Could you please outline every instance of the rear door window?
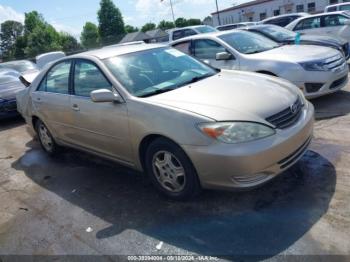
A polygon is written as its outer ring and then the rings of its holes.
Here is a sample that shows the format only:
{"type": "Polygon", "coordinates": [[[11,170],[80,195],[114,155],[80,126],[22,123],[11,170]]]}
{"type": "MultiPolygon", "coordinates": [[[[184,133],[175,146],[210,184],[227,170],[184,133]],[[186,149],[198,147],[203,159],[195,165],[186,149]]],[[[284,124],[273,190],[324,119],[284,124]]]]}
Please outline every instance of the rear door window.
{"type": "Polygon", "coordinates": [[[312,29],[316,29],[321,27],[321,21],[320,17],[314,17],[312,18],[307,18],[299,22],[295,28],[295,30],[303,30],[312,29]]]}

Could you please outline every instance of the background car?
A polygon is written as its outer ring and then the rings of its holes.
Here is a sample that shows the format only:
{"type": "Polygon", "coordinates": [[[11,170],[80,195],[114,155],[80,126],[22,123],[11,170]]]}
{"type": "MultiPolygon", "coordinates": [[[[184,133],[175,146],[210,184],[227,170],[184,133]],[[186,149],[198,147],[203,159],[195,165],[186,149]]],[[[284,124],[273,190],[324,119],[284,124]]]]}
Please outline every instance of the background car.
{"type": "Polygon", "coordinates": [[[291,13],[289,14],[285,14],[271,17],[261,21],[260,24],[272,24],[284,27],[289,24],[293,21],[299,18],[309,16],[309,14],[307,13],[291,13]]]}
{"type": "Polygon", "coordinates": [[[23,84],[19,81],[18,77],[18,73],[17,71],[1,69],[0,72],[0,119],[3,119],[16,116],[18,115],[16,103],[16,94],[25,88],[23,84]]]}
{"type": "Polygon", "coordinates": [[[342,11],[349,11],[350,9],[350,3],[337,3],[339,4],[335,4],[327,6],[326,7],[324,11],[325,13],[329,12],[342,11]]]}
{"type": "Polygon", "coordinates": [[[48,64],[53,62],[66,56],[64,52],[60,51],[56,51],[58,52],[50,52],[38,55],[35,59],[37,67],[41,70],[42,69],[48,64]]]}
{"type": "MultiPolygon", "coordinates": [[[[266,24],[267,25],[261,25],[251,26],[243,29],[251,32],[258,33],[271,39],[272,40],[277,42],[281,44],[295,44],[296,42],[297,33],[294,32],[282,27],[274,25],[270,25],[266,24]]],[[[331,47],[336,49],[340,51],[344,54],[345,58],[348,59],[350,55],[349,50],[349,42],[344,39],[337,37],[331,36],[309,35],[302,34],[300,37],[300,44],[305,45],[315,45],[331,47]]]]}
{"type": "Polygon", "coordinates": [[[281,77],[290,81],[302,89],[307,98],[312,98],[331,93],[345,87],[348,81],[348,67],[344,56],[337,50],[327,47],[304,45],[281,45],[259,34],[254,33],[241,30],[231,30],[233,31],[220,32],[202,35],[198,35],[189,37],[170,43],[170,45],[197,58],[202,60],[214,67],[222,69],[252,71],[281,77]]]}
{"type": "Polygon", "coordinates": [[[230,30],[244,27],[253,26],[259,24],[256,22],[244,22],[242,23],[229,24],[218,26],[216,28],[217,30],[222,31],[230,30]]]}
{"type": "Polygon", "coordinates": [[[54,155],[61,145],[69,146],[105,157],[141,171],[146,171],[154,185],[160,192],[173,199],[186,199],[195,195],[203,188],[217,188],[226,189],[255,187],[270,180],[297,162],[307,149],[312,137],[314,109],[297,87],[283,80],[264,75],[245,72],[219,71],[177,50],[158,44],[122,46],[91,51],[60,60],[42,72],[29,87],[17,95],[19,110],[32,130],[36,132],[43,149],[49,154],[54,155]]]}
{"type": "Polygon", "coordinates": [[[348,41],[350,41],[350,17],[349,13],[345,12],[334,12],[330,13],[317,14],[310,16],[300,18],[287,25],[286,28],[293,31],[298,32],[305,34],[324,35],[339,37],[346,39],[348,41]]]}
{"type": "Polygon", "coordinates": [[[9,69],[14,70],[21,74],[27,74],[40,71],[36,64],[28,60],[16,60],[18,61],[14,61],[2,63],[0,65],[0,70],[3,69],[9,69]]]}
{"type": "Polygon", "coordinates": [[[189,36],[199,34],[208,33],[217,31],[216,29],[210,26],[204,25],[199,25],[197,26],[191,26],[180,28],[178,28],[172,29],[168,31],[169,37],[169,41],[171,41],[183,38],[189,36]]]}

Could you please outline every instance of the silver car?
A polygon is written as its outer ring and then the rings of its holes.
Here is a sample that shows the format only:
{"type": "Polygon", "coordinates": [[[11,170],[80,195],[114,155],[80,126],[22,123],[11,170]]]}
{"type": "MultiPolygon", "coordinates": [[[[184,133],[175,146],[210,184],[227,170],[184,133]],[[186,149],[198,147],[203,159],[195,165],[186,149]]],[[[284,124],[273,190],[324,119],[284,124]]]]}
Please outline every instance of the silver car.
{"type": "Polygon", "coordinates": [[[171,46],[188,53],[208,63],[212,66],[222,69],[228,69],[252,71],[280,77],[290,81],[302,90],[307,98],[313,98],[335,92],[345,87],[348,81],[348,67],[344,57],[339,51],[328,47],[315,46],[309,45],[281,45],[259,34],[238,30],[233,30],[214,33],[191,36],[171,43],[171,46]]]}
{"type": "Polygon", "coordinates": [[[175,49],[158,45],[134,45],[100,49],[65,58],[55,63],[40,74],[26,90],[17,95],[18,108],[32,131],[37,133],[43,149],[50,154],[56,154],[60,146],[68,146],[98,155],[147,173],[158,190],[173,199],[186,199],[198,193],[201,188],[217,188],[222,189],[249,188],[265,183],[297,162],[307,149],[312,137],[314,109],[297,87],[286,81],[274,77],[253,73],[215,70],[203,63],[175,49]]]}

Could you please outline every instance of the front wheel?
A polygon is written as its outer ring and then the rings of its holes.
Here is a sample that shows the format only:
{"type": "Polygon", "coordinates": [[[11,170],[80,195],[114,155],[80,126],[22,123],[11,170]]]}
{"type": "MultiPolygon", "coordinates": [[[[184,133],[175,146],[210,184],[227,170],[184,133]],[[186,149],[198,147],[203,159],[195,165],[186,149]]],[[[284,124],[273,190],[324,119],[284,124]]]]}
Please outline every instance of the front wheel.
{"type": "Polygon", "coordinates": [[[55,143],[54,139],[51,134],[47,127],[45,125],[41,120],[37,120],[35,126],[36,131],[39,139],[39,141],[42,147],[49,155],[53,155],[57,153],[58,149],[59,149],[57,144],[55,143]]]}
{"type": "Polygon", "coordinates": [[[151,143],[147,150],[145,162],[146,170],[153,184],[161,193],[174,200],[186,200],[191,198],[200,192],[200,184],[195,170],[190,160],[182,149],[174,143],[166,139],[160,138],[151,143]]]}

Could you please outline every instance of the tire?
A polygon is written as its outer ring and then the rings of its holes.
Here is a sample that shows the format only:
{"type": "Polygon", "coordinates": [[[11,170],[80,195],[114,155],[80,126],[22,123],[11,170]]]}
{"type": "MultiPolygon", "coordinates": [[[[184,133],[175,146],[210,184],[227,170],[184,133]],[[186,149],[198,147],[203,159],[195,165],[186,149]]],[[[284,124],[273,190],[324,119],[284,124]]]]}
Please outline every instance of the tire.
{"type": "Polygon", "coordinates": [[[50,132],[46,126],[41,120],[37,120],[35,124],[35,129],[37,133],[40,144],[44,151],[51,156],[54,156],[59,151],[59,147],[56,143],[53,137],[50,132]]]}
{"type": "Polygon", "coordinates": [[[173,200],[188,200],[200,193],[201,189],[198,177],[195,169],[192,163],[183,150],[176,144],[164,138],[159,138],[152,142],[147,148],[145,158],[145,169],[153,184],[160,193],[173,200]]]}

